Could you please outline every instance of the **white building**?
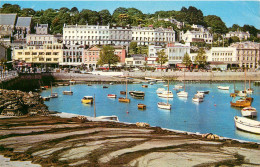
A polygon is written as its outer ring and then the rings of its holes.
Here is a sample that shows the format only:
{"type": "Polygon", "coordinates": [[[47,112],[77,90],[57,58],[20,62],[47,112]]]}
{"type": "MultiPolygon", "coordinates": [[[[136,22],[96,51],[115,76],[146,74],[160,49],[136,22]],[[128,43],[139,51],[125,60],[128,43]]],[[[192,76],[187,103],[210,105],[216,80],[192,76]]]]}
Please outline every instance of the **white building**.
{"type": "Polygon", "coordinates": [[[155,29],[151,27],[133,27],[132,30],[132,40],[133,42],[137,42],[138,45],[147,45],[152,44],[157,45],[161,45],[169,43],[175,42],[175,31],[171,28],[157,28],[155,29]]]}
{"type": "Polygon", "coordinates": [[[48,24],[38,24],[38,22],[36,28],[35,26],[36,32],[36,34],[43,35],[47,35],[48,33],[48,24]]]}
{"type": "Polygon", "coordinates": [[[246,32],[240,31],[236,31],[234,32],[230,31],[230,32],[226,34],[225,38],[230,38],[235,36],[239,38],[241,40],[248,40],[246,39],[250,38],[250,34],[247,30],[246,32]]]}
{"type": "Polygon", "coordinates": [[[65,25],[64,23],[63,32],[63,43],[66,45],[90,45],[88,46],[95,45],[102,45],[111,44],[110,38],[109,27],[109,26],[89,25],[65,25]]]}
{"type": "Polygon", "coordinates": [[[182,63],[183,58],[186,53],[190,55],[190,47],[189,43],[184,44],[178,43],[169,43],[167,46],[165,51],[167,56],[168,56],[168,65],[173,66],[175,67],[177,64],[182,63]]]}
{"type": "Polygon", "coordinates": [[[166,49],[161,46],[151,45],[150,45],[148,47],[148,57],[158,57],[157,53],[160,51],[166,49]]]}
{"type": "Polygon", "coordinates": [[[27,46],[28,45],[36,45],[51,44],[59,43],[59,41],[62,41],[62,35],[53,35],[45,34],[47,35],[39,34],[27,34],[26,39],[27,46]]]}
{"type": "Polygon", "coordinates": [[[207,44],[211,44],[213,40],[213,35],[206,29],[200,29],[199,31],[195,30],[193,30],[189,31],[189,29],[186,33],[182,32],[184,31],[180,32],[180,40],[182,40],[186,42],[206,42],[207,44]]]}
{"type": "Polygon", "coordinates": [[[77,46],[73,45],[75,46],[69,46],[68,48],[64,49],[63,50],[63,55],[62,62],[59,64],[65,66],[67,65],[68,66],[78,66],[83,64],[83,54],[84,48],[77,46]]]}
{"type": "Polygon", "coordinates": [[[208,61],[211,62],[220,62],[233,64],[237,64],[237,59],[236,48],[234,47],[212,47],[208,55],[208,61]]]}

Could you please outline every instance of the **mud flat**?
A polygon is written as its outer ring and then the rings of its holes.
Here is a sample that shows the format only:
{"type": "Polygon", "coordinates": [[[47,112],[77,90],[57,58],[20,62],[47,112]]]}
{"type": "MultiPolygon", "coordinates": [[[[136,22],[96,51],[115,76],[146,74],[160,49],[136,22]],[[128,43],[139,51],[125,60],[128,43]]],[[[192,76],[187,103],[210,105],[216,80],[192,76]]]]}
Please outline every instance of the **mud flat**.
{"type": "Polygon", "coordinates": [[[94,121],[90,121],[81,117],[67,118],[63,118],[55,116],[32,116],[30,117],[25,116],[21,117],[0,118],[0,153],[12,161],[31,161],[31,163],[46,166],[108,166],[138,166],[142,167],[147,166],[219,166],[260,166],[260,146],[256,143],[241,143],[237,141],[217,137],[213,138],[208,135],[197,135],[186,133],[181,133],[162,129],[158,127],[139,127],[143,124],[127,124],[114,122],[94,121]]]}

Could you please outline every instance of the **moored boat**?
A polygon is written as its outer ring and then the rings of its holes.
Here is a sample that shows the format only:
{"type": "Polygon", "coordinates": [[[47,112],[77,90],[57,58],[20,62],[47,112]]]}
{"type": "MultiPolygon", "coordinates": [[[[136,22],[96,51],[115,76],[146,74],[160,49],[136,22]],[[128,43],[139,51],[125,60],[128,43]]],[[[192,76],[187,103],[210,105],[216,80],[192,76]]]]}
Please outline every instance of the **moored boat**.
{"type": "Polygon", "coordinates": [[[200,93],[209,94],[209,90],[205,91],[197,91],[197,93],[200,93]]]}
{"type": "Polygon", "coordinates": [[[257,121],[243,117],[235,116],[234,119],[236,128],[241,130],[253,133],[260,134],[260,121],[257,121]]]}
{"type": "Polygon", "coordinates": [[[108,94],[107,97],[110,98],[116,98],[116,94],[108,94]]]}
{"type": "Polygon", "coordinates": [[[221,90],[229,90],[229,86],[218,86],[217,88],[221,90]]]}
{"type": "Polygon", "coordinates": [[[88,104],[92,104],[93,102],[93,97],[91,96],[84,96],[81,100],[82,103],[88,104]]]}
{"type": "Polygon", "coordinates": [[[71,91],[63,91],[63,94],[66,95],[73,95],[73,92],[71,91]]]}
{"type": "Polygon", "coordinates": [[[109,87],[104,85],[103,88],[107,88],[109,87]]]}
{"type": "Polygon", "coordinates": [[[143,88],[148,88],[148,85],[142,85],[143,88]]]}
{"type": "Polygon", "coordinates": [[[173,93],[170,91],[164,91],[161,93],[157,93],[158,97],[167,98],[173,98],[173,93]]]}
{"type": "Polygon", "coordinates": [[[43,101],[50,101],[50,97],[42,97],[43,101]]]}
{"type": "Polygon", "coordinates": [[[136,98],[144,98],[145,94],[144,92],[140,91],[131,91],[133,92],[129,93],[130,95],[136,98]]]}
{"type": "Polygon", "coordinates": [[[171,104],[170,104],[163,102],[158,102],[157,104],[158,108],[163,109],[165,109],[170,110],[171,108],[171,104]]]}
{"type": "Polygon", "coordinates": [[[200,97],[196,95],[192,98],[192,101],[197,102],[203,102],[203,98],[200,97]]]}
{"type": "Polygon", "coordinates": [[[234,99],[230,102],[231,106],[236,107],[247,107],[251,106],[251,105],[253,98],[249,97],[245,98],[241,98],[235,101],[234,99]]]}
{"type": "Polygon", "coordinates": [[[128,103],[130,102],[130,99],[122,97],[120,97],[118,98],[119,102],[123,102],[128,103]]]}
{"type": "Polygon", "coordinates": [[[156,91],[156,93],[161,93],[165,91],[165,88],[158,88],[156,91]]]}
{"type": "Polygon", "coordinates": [[[241,111],[242,116],[247,117],[256,117],[257,116],[257,112],[256,108],[250,106],[248,107],[244,107],[241,111]]]}
{"type": "Polygon", "coordinates": [[[188,97],[188,92],[182,91],[181,91],[177,93],[178,97],[188,97]]]}
{"type": "Polygon", "coordinates": [[[102,119],[112,121],[120,122],[119,121],[119,120],[117,116],[113,115],[111,116],[100,116],[95,118],[102,119]]]}
{"type": "Polygon", "coordinates": [[[144,104],[138,104],[137,107],[138,105],[138,109],[146,109],[146,105],[144,104]]]}
{"type": "Polygon", "coordinates": [[[184,87],[181,85],[175,85],[175,87],[174,85],[175,89],[182,89],[184,87]]]}
{"type": "Polygon", "coordinates": [[[120,94],[125,95],[127,93],[124,91],[120,91],[120,94]]]}

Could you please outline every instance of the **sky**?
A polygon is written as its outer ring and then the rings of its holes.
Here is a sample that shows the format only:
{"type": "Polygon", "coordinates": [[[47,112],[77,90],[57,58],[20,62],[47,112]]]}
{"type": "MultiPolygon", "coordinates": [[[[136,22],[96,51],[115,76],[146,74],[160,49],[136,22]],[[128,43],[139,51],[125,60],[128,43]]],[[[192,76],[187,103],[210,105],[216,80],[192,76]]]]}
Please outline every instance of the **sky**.
{"type": "Polygon", "coordinates": [[[22,0],[18,1],[10,0],[8,1],[4,0],[0,0],[0,6],[6,3],[14,4],[18,4],[22,8],[32,8],[35,10],[44,10],[49,8],[58,9],[62,7],[66,7],[70,9],[73,7],[78,7],[79,11],[83,9],[88,9],[98,11],[105,9],[107,9],[110,11],[111,15],[115,9],[119,7],[123,7],[128,8],[132,7],[136,8],[140,10],[144,13],[153,13],[156,11],[164,10],[162,11],[173,10],[180,11],[182,7],[186,7],[193,6],[199,9],[203,12],[204,16],[209,15],[216,15],[220,17],[225,22],[227,27],[231,27],[233,24],[237,24],[241,26],[245,24],[252,25],[259,29],[260,29],[260,0],[252,1],[236,1],[232,0],[226,1],[220,0],[222,1],[199,0],[201,1],[179,1],[175,0],[153,1],[144,1],[130,0],[120,1],[116,0],[112,1],[90,1],[78,0],[70,1],[52,0],[42,1],[38,0],[32,1],[28,1],[22,0]]]}

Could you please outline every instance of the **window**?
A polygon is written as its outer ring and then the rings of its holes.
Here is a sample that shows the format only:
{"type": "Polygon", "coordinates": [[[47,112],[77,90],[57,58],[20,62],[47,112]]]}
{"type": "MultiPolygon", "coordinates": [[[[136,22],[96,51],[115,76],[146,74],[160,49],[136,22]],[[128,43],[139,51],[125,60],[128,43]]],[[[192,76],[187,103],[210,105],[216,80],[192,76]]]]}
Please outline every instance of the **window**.
{"type": "Polygon", "coordinates": [[[32,55],[37,55],[37,52],[32,52],[32,55]]]}
{"type": "Polygon", "coordinates": [[[46,52],[46,55],[51,55],[51,52],[46,52]]]}
{"type": "Polygon", "coordinates": [[[22,55],[22,52],[18,52],[18,55],[22,55]]]}
{"type": "Polygon", "coordinates": [[[51,58],[47,58],[46,61],[51,61],[51,58]]]}
{"type": "Polygon", "coordinates": [[[30,55],[30,52],[25,52],[25,55],[30,55]]]}

